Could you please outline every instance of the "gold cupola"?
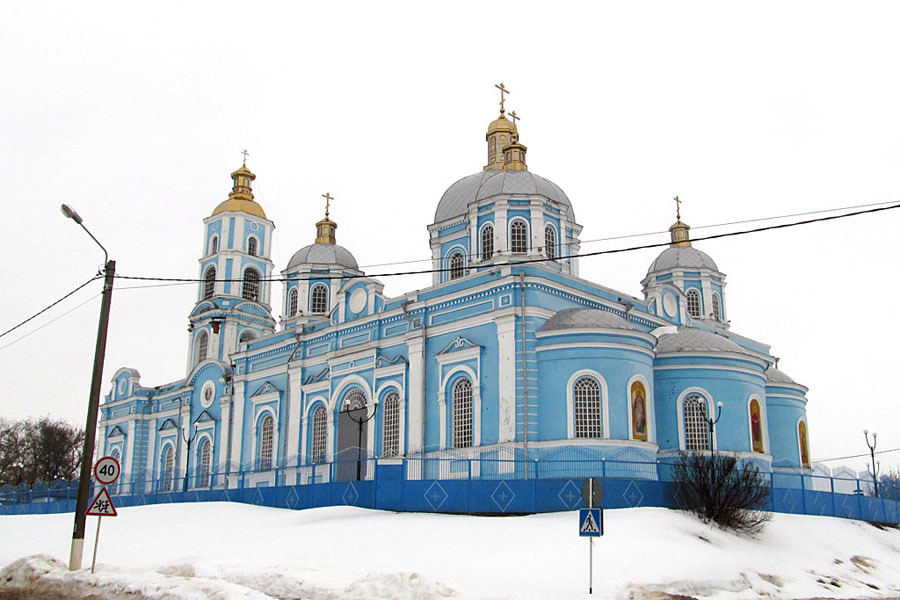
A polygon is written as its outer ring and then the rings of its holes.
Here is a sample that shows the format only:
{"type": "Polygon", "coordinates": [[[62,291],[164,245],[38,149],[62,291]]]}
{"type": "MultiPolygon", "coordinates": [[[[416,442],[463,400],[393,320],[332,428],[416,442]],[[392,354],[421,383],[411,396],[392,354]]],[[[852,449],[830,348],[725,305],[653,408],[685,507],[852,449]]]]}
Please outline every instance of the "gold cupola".
{"type": "Polygon", "coordinates": [[[680,204],[681,202],[677,196],[673,199],[676,203],[676,213],[677,221],[669,228],[671,239],[670,247],[687,247],[691,246],[689,235],[690,226],[682,222],[680,218],[680,204]]]}
{"type": "Polygon", "coordinates": [[[330,201],[334,199],[327,193],[322,195],[326,200],[325,218],[316,223],[317,231],[316,243],[336,245],[336,238],[335,233],[337,224],[329,219],[329,213],[330,201]]]}
{"type": "MultiPolygon", "coordinates": [[[[511,143],[503,148],[504,159],[503,170],[527,170],[527,166],[525,158],[527,147],[520,143],[517,130],[514,130],[511,138],[511,143]]],[[[515,129],[518,118],[514,110],[509,114],[513,119],[513,124],[515,129]]]]}
{"type": "Polygon", "coordinates": [[[211,214],[214,215],[225,212],[244,212],[257,217],[265,219],[267,218],[261,206],[253,200],[253,196],[251,184],[255,179],[255,175],[246,167],[245,161],[242,166],[230,175],[233,180],[233,188],[229,195],[228,199],[217,206],[211,214]]]}
{"type": "Polygon", "coordinates": [[[506,161],[504,149],[518,137],[516,124],[505,117],[505,94],[509,93],[502,82],[501,84],[495,86],[501,91],[500,116],[490,123],[486,135],[486,139],[488,146],[488,161],[483,170],[503,169],[506,161]]]}

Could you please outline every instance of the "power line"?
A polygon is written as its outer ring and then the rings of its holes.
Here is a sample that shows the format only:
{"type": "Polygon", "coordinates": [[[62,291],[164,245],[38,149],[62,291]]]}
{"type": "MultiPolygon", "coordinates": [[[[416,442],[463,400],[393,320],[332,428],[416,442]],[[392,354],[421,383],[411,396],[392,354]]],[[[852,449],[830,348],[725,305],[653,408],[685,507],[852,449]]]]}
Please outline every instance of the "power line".
{"type": "Polygon", "coordinates": [[[0,337],[4,336],[24,325],[77,292],[92,282],[100,278],[100,275],[96,275],[60,298],[43,309],[13,327],[2,333],[0,333],[0,337]]]}
{"type": "MultiPolygon", "coordinates": [[[[861,454],[853,455],[810,461],[816,463],[821,463],[849,459],[865,457],[870,457],[872,453],[863,453],[861,454]]],[[[895,452],[900,451],[900,448],[888,449],[890,450],[876,451],[875,454],[877,455],[891,453],[895,452]]]]}
{"type": "MultiPolygon", "coordinates": [[[[715,234],[692,239],[693,242],[733,237],[824,222],[900,208],[900,203],[843,214],[766,226],[745,230],[715,234]]],[[[305,277],[282,277],[260,278],[259,281],[272,282],[341,279],[374,278],[383,278],[395,276],[428,274],[453,271],[453,268],[428,269],[370,274],[354,275],[336,275],[318,274],[305,277]]],[[[514,266],[550,262],[570,258],[582,258],[670,246],[670,241],[662,242],[562,256],[557,258],[538,258],[508,261],[501,263],[494,263],[491,267],[506,266],[514,266]]],[[[216,282],[243,282],[244,278],[236,279],[224,279],[176,278],[117,275],[116,278],[130,280],[177,282],[187,283],[216,282]]]]}
{"type": "Polygon", "coordinates": [[[85,301],[56,317],[50,320],[33,330],[5,345],[0,347],[1,351],[19,342],[64,317],[92,301],[103,293],[99,292],[85,301]]]}

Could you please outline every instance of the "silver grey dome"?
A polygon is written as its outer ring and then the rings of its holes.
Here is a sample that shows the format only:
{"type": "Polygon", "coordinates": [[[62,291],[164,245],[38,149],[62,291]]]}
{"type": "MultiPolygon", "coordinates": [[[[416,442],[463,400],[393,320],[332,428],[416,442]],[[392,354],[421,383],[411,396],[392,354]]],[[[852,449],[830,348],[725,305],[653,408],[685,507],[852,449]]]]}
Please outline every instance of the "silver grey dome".
{"type": "Polygon", "coordinates": [[[656,348],[658,353],[679,352],[732,352],[750,354],[740,346],[723,336],[695,328],[685,327],[679,327],[677,333],[660,335],[656,348]]]}
{"type": "Polygon", "coordinates": [[[693,268],[697,269],[702,268],[718,271],[718,267],[711,257],[705,253],[691,246],[669,247],[662,252],[650,266],[648,274],[675,268],[693,268]]]}
{"type": "Polygon", "coordinates": [[[628,329],[638,329],[625,319],[611,312],[597,309],[577,308],[560,310],[548,320],[538,331],[544,331],[587,328],[628,329]]]}
{"type": "Polygon", "coordinates": [[[315,243],[301,249],[294,254],[290,260],[287,267],[289,269],[302,264],[332,264],[347,267],[358,271],[358,266],[357,262],[351,253],[347,249],[335,244],[315,243]]]}
{"type": "Polygon", "coordinates": [[[442,197],[437,207],[434,222],[439,222],[457,216],[465,214],[470,203],[499,195],[526,194],[540,195],[564,205],[567,209],[569,218],[574,221],[574,212],[570,202],[564,191],[553,182],[527,171],[513,171],[490,169],[462,178],[449,187],[442,197]]]}

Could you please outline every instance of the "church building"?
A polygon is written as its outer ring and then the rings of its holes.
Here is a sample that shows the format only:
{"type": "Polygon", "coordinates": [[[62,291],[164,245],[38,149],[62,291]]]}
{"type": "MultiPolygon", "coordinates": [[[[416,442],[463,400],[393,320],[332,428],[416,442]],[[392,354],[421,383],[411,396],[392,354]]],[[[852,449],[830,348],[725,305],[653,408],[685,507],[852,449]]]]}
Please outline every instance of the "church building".
{"type": "MultiPolygon", "coordinates": [[[[579,277],[580,232],[572,201],[558,185],[530,170],[513,111],[508,119],[501,94],[500,114],[486,129],[487,161],[484,168],[453,183],[436,203],[434,221],[427,226],[433,269],[432,286],[396,297],[384,296],[382,282],[367,276],[350,250],[337,242],[337,226],[329,210],[285,266],[270,260],[275,224],[253,197],[254,174],[244,164],[231,174],[232,191],[203,221],[196,301],[189,314],[189,349],[183,377],[163,385],[144,384],[136,368],[119,368],[102,406],[99,452],[120,459],[124,482],[135,482],[135,492],[180,490],[185,473],[188,488],[206,489],[245,485],[299,485],[331,479],[372,479],[372,461],[358,461],[359,455],[384,460],[437,457],[476,459],[471,476],[512,475],[538,461],[562,470],[573,459],[618,460],[624,477],[656,479],[656,462],[670,460],[683,451],[726,452],[755,462],[764,471],[798,471],[809,467],[806,388],[777,369],[768,345],[730,330],[725,275],[710,256],[693,245],[679,208],[669,243],[643,275],[640,299],[579,277]],[[282,315],[273,314],[273,294],[281,294],[282,315]]],[[[439,478],[408,468],[406,477],[439,478]]],[[[450,460],[441,477],[455,477],[450,460]]]]}

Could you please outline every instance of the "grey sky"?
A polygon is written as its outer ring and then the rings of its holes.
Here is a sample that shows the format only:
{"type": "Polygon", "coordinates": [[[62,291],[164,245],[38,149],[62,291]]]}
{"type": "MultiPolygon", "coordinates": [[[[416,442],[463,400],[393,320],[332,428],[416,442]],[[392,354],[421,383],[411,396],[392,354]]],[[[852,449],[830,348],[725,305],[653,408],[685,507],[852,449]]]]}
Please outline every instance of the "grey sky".
{"type": "MultiPolygon", "coordinates": [[[[498,110],[497,82],[511,89],[507,107],[516,111],[531,170],[558,183],[571,198],[584,240],[667,229],[674,219],[673,195],[681,196],[683,219],[692,226],[900,199],[900,80],[896,75],[899,5],[892,3],[630,3],[626,4],[446,3],[435,9],[423,3],[153,3],[141,8],[113,3],[22,3],[0,0],[0,146],[6,213],[0,227],[0,330],[5,330],[94,275],[103,255],[82,230],[59,214],[59,203],[70,203],[117,261],[119,274],[194,278],[202,245],[201,221],[226,197],[243,148],[257,177],[253,192],[276,225],[274,260],[279,272],[295,250],[313,241],[324,192],[331,192],[338,239],[370,274],[392,269],[365,265],[429,258],[426,227],[444,190],[458,178],[481,170],[486,157],[484,132],[498,110]]],[[[729,275],[726,299],[732,330],[770,344],[784,371],[810,388],[808,411],[813,459],[865,452],[862,429],[879,430],[879,449],[900,447],[896,402],[897,348],[890,315],[898,296],[897,210],[817,225],[697,244],[729,275]]],[[[8,344],[99,293],[99,281],[23,329],[0,339],[0,415],[15,418],[48,414],[84,424],[99,297],[13,345],[8,344]]],[[[103,388],[119,366],[137,367],[145,385],[158,385],[185,376],[188,315],[197,294],[194,285],[134,289],[140,282],[117,281],[103,388]]],[[[581,276],[635,296],[656,250],[582,259],[581,276]]],[[[382,278],[389,296],[429,285],[430,276],[382,278]]],[[[583,244],[585,252],[666,238],[658,237],[583,244]]],[[[900,452],[882,456],[884,466],[900,466],[900,452]]]]}

